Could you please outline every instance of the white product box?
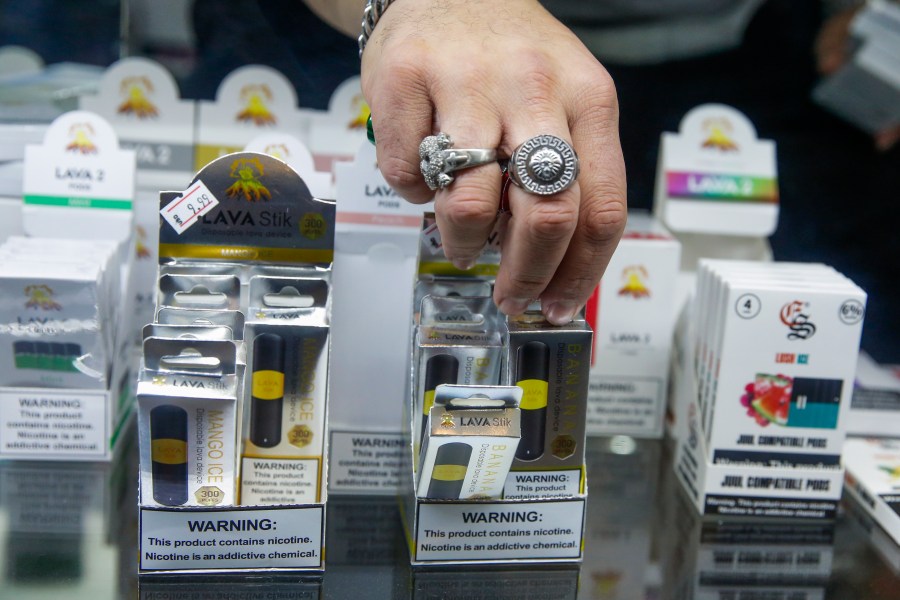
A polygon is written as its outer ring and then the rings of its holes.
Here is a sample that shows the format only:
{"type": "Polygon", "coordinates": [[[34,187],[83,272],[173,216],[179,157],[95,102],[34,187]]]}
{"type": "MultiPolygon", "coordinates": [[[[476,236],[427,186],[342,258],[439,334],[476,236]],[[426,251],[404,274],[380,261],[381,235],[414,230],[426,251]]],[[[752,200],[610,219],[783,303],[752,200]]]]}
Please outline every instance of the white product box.
{"type": "Polygon", "coordinates": [[[900,373],[895,369],[877,364],[868,354],[860,351],[856,373],[856,381],[851,399],[847,430],[849,436],[872,436],[895,437],[900,436],[900,373]]]}
{"type": "Polygon", "coordinates": [[[132,208],[135,186],[135,155],[133,151],[120,149],[117,137],[111,125],[96,114],[84,111],[72,111],[59,116],[49,127],[42,145],[28,145],[25,150],[23,181],[23,228],[27,235],[40,237],[114,240],[120,242],[130,238],[133,228],[132,208]]]}
{"type": "Polygon", "coordinates": [[[339,161],[352,160],[359,146],[367,140],[367,120],[371,111],[362,94],[359,77],[351,77],[338,86],[332,94],[327,111],[310,112],[309,127],[309,147],[315,159],[317,171],[332,172],[335,164],[339,161]]]}
{"type": "Polygon", "coordinates": [[[297,136],[304,142],[307,138],[309,114],[297,108],[297,98],[293,85],[283,74],[269,67],[258,65],[247,65],[234,70],[220,84],[214,101],[202,101],[198,102],[197,125],[194,154],[194,170],[198,171],[213,160],[226,154],[240,151],[252,140],[261,134],[276,131],[290,133],[297,136]]]}
{"type": "Polygon", "coordinates": [[[900,440],[892,439],[862,438],[846,440],[844,450],[843,461],[846,472],[845,480],[848,493],[890,536],[896,544],[900,544],[900,440]]]}
{"type": "Polygon", "coordinates": [[[335,165],[337,193],[334,269],[334,296],[332,310],[332,375],[330,383],[330,467],[329,490],[335,493],[360,494],[395,494],[400,490],[402,473],[400,465],[405,447],[401,433],[407,369],[416,260],[423,213],[431,207],[408,203],[387,185],[377,168],[374,147],[367,141],[360,145],[354,162],[342,162],[335,165]],[[366,398],[367,410],[360,410],[359,398],[366,398]]]}
{"type": "Polygon", "coordinates": [[[775,230],[779,214],[776,158],[774,141],[758,139],[754,126],[747,117],[732,107],[720,104],[704,104],[694,108],[683,117],[677,133],[663,133],[658,164],[654,208],[655,212],[671,231],[706,234],[738,236],[768,236],[775,230]]]}
{"type": "Polygon", "coordinates": [[[588,398],[587,431],[589,435],[626,434],[641,437],[661,437],[663,429],[663,421],[668,385],[669,360],[676,313],[675,298],[681,245],[650,215],[630,214],[625,232],[598,287],[586,305],[586,319],[594,330],[594,341],[588,398]]]}
{"type": "Polygon", "coordinates": [[[865,293],[843,276],[827,266],[780,263],[743,263],[731,261],[700,261],[697,298],[690,312],[694,325],[693,373],[698,390],[697,402],[705,442],[710,453],[709,460],[721,464],[742,464],[778,467],[807,466],[837,468],[846,425],[866,298],[865,293]]]}
{"type": "Polygon", "coordinates": [[[136,184],[138,188],[160,190],[177,188],[190,178],[194,171],[193,148],[195,109],[194,101],[180,99],[177,84],[173,76],[160,64],[142,57],[129,57],[118,61],[107,69],[102,77],[97,95],[80,97],[80,109],[97,113],[108,121],[116,131],[121,147],[135,151],[137,173],[136,184]]]}
{"type": "Polygon", "coordinates": [[[701,423],[701,414],[697,403],[698,389],[694,370],[690,367],[689,358],[694,355],[693,337],[682,321],[679,325],[674,352],[673,384],[676,449],[673,464],[677,477],[700,514],[726,516],[755,517],[782,517],[812,519],[834,518],[841,495],[843,471],[839,464],[829,468],[814,466],[762,466],[754,461],[717,464],[711,461],[701,423]]]}

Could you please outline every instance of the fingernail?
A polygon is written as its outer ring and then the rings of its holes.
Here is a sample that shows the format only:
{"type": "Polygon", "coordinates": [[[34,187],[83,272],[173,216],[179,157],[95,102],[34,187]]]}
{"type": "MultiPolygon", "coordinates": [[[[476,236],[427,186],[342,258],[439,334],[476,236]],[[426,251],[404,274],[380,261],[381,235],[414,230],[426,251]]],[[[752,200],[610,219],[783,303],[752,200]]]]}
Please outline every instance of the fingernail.
{"type": "Polygon", "coordinates": [[[498,308],[505,314],[511,316],[518,315],[526,311],[531,301],[532,300],[525,298],[505,298],[499,303],[498,308]]]}
{"type": "Polygon", "coordinates": [[[566,325],[572,321],[578,309],[577,305],[567,302],[557,302],[544,307],[544,314],[547,320],[554,325],[566,325]]]}
{"type": "Polygon", "coordinates": [[[473,268],[476,263],[476,259],[472,258],[463,259],[461,258],[456,258],[451,260],[452,264],[458,269],[462,270],[467,271],[473,268]]]}

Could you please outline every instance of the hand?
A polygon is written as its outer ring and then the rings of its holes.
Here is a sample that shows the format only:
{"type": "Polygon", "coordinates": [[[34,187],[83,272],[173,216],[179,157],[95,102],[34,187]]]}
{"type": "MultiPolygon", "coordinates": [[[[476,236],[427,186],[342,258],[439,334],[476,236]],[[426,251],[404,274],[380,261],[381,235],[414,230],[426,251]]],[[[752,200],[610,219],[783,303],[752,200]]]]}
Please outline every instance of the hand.
{"type": "MultiPolygon", "coordinates": [[[[862,7],[854,7],[834,15],[825,21],[819,31],[815,41],[815,52],[818,72],[824,75],[831,75],[845,65],[850,47],[850,27],[853,20],[862,7]]],[[[895,125],[874,134],[875,147],[881,151],[886,151],[893,147],[900,139],[900,125],[895,125]]]]}
{"type": "Polygon", "coordinates": [[[420,203],[435,198],[435,212],[446,256],[459,268],[472,267],[497,218],[502,173],[496,163],[455,172],[455,181],[435,194],[426,187],[419,169],[418,145],[424,137],[441,131],[450,135],[456,148],[496,148],[500,157],[508,157],[522,141],[539,134],[553,134],[570,142],[580,157],[581,172],[575,185],[557,195],[540,197],[511,186],[509,201],[512,214],[501,243],[502,259],[493,298],[504,314],[521,314],[533,299],[540,298],[545,316],[554,324],[568,323],[593,292],[618,242],[626,220],[625,172],[618,134],[618,105],[614,86],[607,72],[568,29],[558,22],[534,0],[396,0],[381,17],[362,57],[362,87],[372,111],[379,166],[388,184],[410,201],[420,203]]]}

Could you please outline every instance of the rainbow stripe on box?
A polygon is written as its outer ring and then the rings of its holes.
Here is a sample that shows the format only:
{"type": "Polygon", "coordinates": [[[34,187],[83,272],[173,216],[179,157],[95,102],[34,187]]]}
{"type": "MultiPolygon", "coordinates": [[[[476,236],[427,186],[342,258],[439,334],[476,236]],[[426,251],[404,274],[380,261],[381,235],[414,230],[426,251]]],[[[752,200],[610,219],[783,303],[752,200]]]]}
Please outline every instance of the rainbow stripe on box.
{"type": "Polygon", "coordinates": [[[668,197],[700,200],[719,201],[731,201],[765,203],[778,203],[777,179],[773,178],[738,175],[683,172],[667,172],[666,177],[668,197]]]}

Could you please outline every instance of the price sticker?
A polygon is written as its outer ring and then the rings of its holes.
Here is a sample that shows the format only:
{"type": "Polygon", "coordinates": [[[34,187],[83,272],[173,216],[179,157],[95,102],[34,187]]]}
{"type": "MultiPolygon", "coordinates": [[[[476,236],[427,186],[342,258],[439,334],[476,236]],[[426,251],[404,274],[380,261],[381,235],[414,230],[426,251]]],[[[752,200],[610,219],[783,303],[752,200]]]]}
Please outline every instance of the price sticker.
{"type": "Polygon", "coordinates": [[[434,256],[441,254],[443,252],[441,235],[436,223],[431,223],[423,232],[424,242],[423,246],[427,251],[430,254],[434,256]]]}
{"type": "Polygon", "coordinates": [[[179,235],[197,222],[199,218],[217,206],[219,201],[199,179],[179,197],[175,199],[159,212],[162,216],[179,235]]]}

